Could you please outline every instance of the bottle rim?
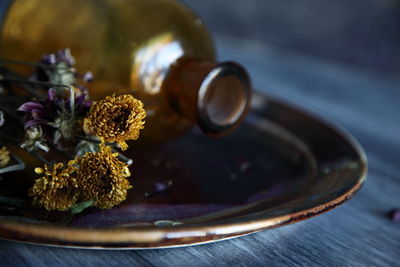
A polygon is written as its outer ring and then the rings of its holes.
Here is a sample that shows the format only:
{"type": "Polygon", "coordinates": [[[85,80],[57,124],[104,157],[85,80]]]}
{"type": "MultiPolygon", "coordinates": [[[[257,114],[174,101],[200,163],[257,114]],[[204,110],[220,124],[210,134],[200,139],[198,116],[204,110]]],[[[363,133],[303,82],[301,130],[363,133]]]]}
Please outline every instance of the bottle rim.
{"type": "Polygon", "coordinates": [[[251,97],[251,82],[247,71],[238,63],[227,61],[215,65],[208,73],[202,82],[198,92],[197,103],[197,116],[199,126],[205,134],[212,136],[219,136],[227,134],[239,126],[241,122],[247,114],[249,109],[251,97]]]}

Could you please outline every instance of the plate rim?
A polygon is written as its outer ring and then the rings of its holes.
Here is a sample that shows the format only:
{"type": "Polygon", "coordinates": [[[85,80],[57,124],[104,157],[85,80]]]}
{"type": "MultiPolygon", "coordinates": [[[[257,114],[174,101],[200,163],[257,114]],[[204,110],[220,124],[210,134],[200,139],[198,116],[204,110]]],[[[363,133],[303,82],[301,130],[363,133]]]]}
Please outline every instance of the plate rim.
{"type": "Polygon", "coordinates": [[[318,205],[282,215],[266,217],[262,214],[260,218],[246,219],[239,222],[222,222],[216,221],[208,223],[190,224],[184,224],[173,226],[154,226],[122,228],[92,228],[74,227],[14,221],[10,219],[0,219],[0,239],[50,246],[97,249],[140,249],[177,247],[208,243],[231,238],[298,222],[324,213],[338,206],[348,200],[359,190],[366,179],[368,168],[368,162],[366,154],[357,140],[346,130],[337,124],[296,105],[284,100],[262,94],[255,94],[254,98],[258,96],[280,104],[305,115],[323,125],[343,138],[352,147],[359,157],[360,169],[360,174],[354,185],[345,192],[330,200],[318,205]],[[202,238],[206,239],[196,241],[202,238]]]}

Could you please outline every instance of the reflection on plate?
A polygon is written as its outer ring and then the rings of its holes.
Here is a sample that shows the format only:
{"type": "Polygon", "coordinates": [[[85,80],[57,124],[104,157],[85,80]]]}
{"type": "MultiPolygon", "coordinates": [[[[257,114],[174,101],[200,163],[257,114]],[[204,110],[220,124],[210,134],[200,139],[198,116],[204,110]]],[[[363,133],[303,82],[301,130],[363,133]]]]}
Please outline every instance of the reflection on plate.
{"type": "Polygon", "coordinates": [[[23,182],[25,178],[21,174],[17,177],[4,177],[0,182],[0,238],[52,245],[93,248],[143,248],[187,245],[214,241],[280,226],[309,218],[331,209],[349,199],[360,187],[365,178],[367,165],[364,153],[358,144],[347,134],[306,113],[280,101],[256,95],[251,112],[241,127],[229,136],[219,139],[211,139],[200,134],[195,131],[158,149],[134,152],[133,177],[131,182],[134,186],[125,202],[111,210],[88,209],[65,225],[66,214],[61,212],[48,212],[31,206],[26,194],[29,183],[23,182]],[[155,186],[165,190],[154,191],[155,186]]]}

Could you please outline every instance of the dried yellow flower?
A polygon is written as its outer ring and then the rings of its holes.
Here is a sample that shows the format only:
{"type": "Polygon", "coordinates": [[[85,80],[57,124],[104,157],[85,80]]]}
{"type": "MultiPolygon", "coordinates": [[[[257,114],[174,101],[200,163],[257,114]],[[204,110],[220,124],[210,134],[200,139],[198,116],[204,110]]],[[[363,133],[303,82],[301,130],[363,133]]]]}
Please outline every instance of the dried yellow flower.
{"type": "Polygon", "coordinates": [[[130,174],[127,164],[117,159],[118,153],[112,153],[111,147],[100,144],[100,151],[95,153],[89,152],[77,160],[79,167],[77,174],[77,179],[81,192],[83,200],[95,200],[94,206],[103,209],[109,209],[125,200],[127,196],[127,190],[132,188],[127,178],[130,174]]]}
{"type": "Polygon", "coordinates": [[[79,196],[79,192],[75,177],[73,175],[77,168],[74,165],[74,161],[70,161],[65,168],[63,163],[57,163],[52,166],[45,165],[44,168],[36,168],[35,170],[36,174],[43,175],[36,180],[29,192],[29,196],[34,197],[33,202],[35,204],[43,207],[48,210],[61,210],[59,211],[67,210],[75,204],[79,196]]]}
{"type": "Polygon", "coordinates": [[[4,147],[0,149],[0,168],[4,167],[9,163],[10,159],[10,153],[6,147],[4,147]]]}
{"type": "Polygon", "coordinates": [[[93,104],[88,115],[88,127],[91,132],[99,137],[102,142],[117,142],[120,146],[123,151],[128,147],[125,141],[130,140],[136,140],[139,136],[140,130],[144,128],[144,119],[146,115],[143,107],[143,103],[139,100],[130,95],[122,95],[117,97],[113,96],[109,96],[99,102],[93,104]]]}

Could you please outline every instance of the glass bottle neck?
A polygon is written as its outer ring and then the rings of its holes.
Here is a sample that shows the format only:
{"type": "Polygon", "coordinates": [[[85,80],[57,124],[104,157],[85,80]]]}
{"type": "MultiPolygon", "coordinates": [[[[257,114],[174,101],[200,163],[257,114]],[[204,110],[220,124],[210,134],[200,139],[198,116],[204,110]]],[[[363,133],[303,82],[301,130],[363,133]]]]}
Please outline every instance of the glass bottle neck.
{"type": "Polygon", "coordinates": [[[173,109],[182,116],[199,125],[199,126],[206,135],[217,136],[224,135],[237,127],[245,116],[249,108],[251,93],[251,86],[249,77],[245,69],[237,63],[231,62],[226,62],[218,63],[200,60],[182,60],[173,67],[167,77],[165,85],[168,99],[173,109]]]}

